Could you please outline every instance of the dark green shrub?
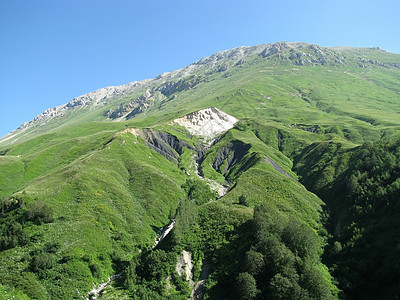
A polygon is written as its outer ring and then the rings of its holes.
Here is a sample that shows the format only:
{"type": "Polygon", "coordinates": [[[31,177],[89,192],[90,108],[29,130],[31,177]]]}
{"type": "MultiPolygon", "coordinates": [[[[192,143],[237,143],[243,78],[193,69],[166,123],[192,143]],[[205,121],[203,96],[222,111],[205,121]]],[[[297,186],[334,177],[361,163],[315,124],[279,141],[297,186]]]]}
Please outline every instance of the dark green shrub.
{"type": "Polygon", "coordinates": [[[28,207],[27,213],[26,211],[27,220],[31,221],[37,224],[48,223],[52,221],[53,219],[53,212],[51,208],[49,206],[38,200],[34,202],[28,207]]]}
{"type": "Polygon", "coordinates": [[[137,281],[136,267],[136,263],[132,260],[131,260],[128,265],[124,271],[122,275],[122,284],[124,288],[130,291],[134,291],[137,281]]]}
{"type": "Polygon", "coordinates": [[[199,179],[187,179],[185,184],[181,187],[186,191],[188,199],[195,201],[196,204],[199,205],[209,202],[209,201],[217,199],[218,195],[217,193],[211,190],[209,186],[206,182],[199,179]]]}
{"type": "Polygon", "coordinates": [[[238,199],[239,204],[244,206],[248,206],[248,204],[246,196],[242,194],[242,195],[239,196],[238,199]]]}
{"type": "Polygon", "coordinates": [[[40,251],[34,255],[31,262],[30,267],[33,272],[38,272],[38,273],[44,270],[53,268],[56,264],[57,262],[56,255],[51,253],[43,252],[45,251],[40,251]]]}
{"type": "Polygon", "coordinates": [[[22,246],[27,244],[29,240],[27,235],[23,230],[23,226],[19,223],[15,221],[11,220],[9,220],[4,223],[0,225],[0,250],[5,250],[11,248],[17,247],[18,246],[22,246]]]}

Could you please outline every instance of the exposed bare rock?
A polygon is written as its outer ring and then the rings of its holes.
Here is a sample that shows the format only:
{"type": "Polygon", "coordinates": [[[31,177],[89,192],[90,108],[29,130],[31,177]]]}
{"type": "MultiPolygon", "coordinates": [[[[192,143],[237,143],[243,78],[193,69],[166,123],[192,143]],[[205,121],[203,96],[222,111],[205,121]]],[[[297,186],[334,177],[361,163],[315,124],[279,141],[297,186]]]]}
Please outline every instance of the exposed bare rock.
{"type": "Polygon", "coordinates": [[[104,115],[111,119],[123,119],[121,118],[129,119],[133,117],[142,112],[146,108],[153,104],[157,100],[161,100],[165,97],[158,91],[153,88],[151,89],[147,89],[142,95],[138,97],[134,100],[128,103],[122,103],[115,109],[110,109],[105,112],[104,115]]]}
{"type": "Polygon", "coordinates": [[[101,284],[96,288],[93,288],[89,293],[87,298],[86,298],[87,300],[91,299],[92,300],[97,299],[98,296],[102,294],[103,290],[113,281],[119,277],[120,277],[122,273],[117,274],[113,275],[107,280],[107,281],[101,284]]]}
{"type": "Polygon", "coordinates": [[[112,86],[100,89],[90,93],[77,97],[73,99],[69,102],[65,104],[52,108],[47,109],[42,113],[36,116],[32,121],[23,123],[18,129],[22,129],[30,127],[38,123],[42,125],[51,120],[57,117],[58,118],[65,116],[70,110],[72,110],[85,107],[90,108],[99,106],[104,105],[108,103],[113,99],[118,97],[122,97],[134,91],[134,90],[142,85],[146,84],[150,80],[145,80],[138,82],[132,82],[128,84],[119,86],[112,86]]]}
{"type": "Polygon", "coordinates": [[[189,114],[181,118],[176,119],[171,123],[185,127],[191,134],[205,138],[213,139],[220,134],[232,128],[233,128],[234,124],[238,122],[238,119],[214,107],[211,107],[189,114]]]}
{"type": "Polygon", "coordinates": [[[204,297],[205,292],[204,285],[211,272],[210,266],[207,260],[203,260],[202,263],[200,276],[199,281],[196,282],[191,294],[191,300],[202,300],[204,297]]]}
{"type": "Polygon", "coordinates": [[[180,277],[181,276],[185,275],[185,280],[190,282],[190,285],[193,285],[192,277],[193,277],[192,271],[193,269],[192,259],[192,255],[190,252],[183,250],[181,255],[179,255],[177,261],[176,270],[180,277]]]}
{"type": "Polygon", "coordinates": [[[292,179],[294,178],[286,171],[277,163],[269,157],[265,155],[265,159],[264,162],[269,164],[276,170],[282,174],[292,179]]]}
{"type": "Polygon", "coordinates": [[[290,47],[289,43],[283,42],[282,42],[274,44],[268,46],[270,47],[266,47],[259,55],[264,58],[267,57],[280,53],[281,51],[290,47]]]}
{"type": "Polygon", "coordinates": [[[123,130],[123,133],[127,132],[131,133],[135,136],[144,139],[146,145],[165,157],[171,161],[177,163],[180,153],[182,155],[183,147],[192,148],[189,144],[184,141],[179,140],[177,137],[168,133],[153,130],[149,129],[138,129],[131,128],[123,130]]]}
{"type": "Polygon", "coordinates": [[[197,76],[191,76],[193,77],[181,79],[177,82],[167,82],[164,84],[158,87],[157,90],[167,97],[177,92],[193,88],[195,86],[201,82],[201,78],[197,76]]]}
{"type": "Polygon", "coordinates": [[[248,152],[251,147],[249,144],[245,144],[240,141],[235,141],[220,149],[215,158],[212,166],[216,170],[220,172],[225,175],[229,169],[239,162],[248,152]],[[220,171],[220,167],[224,164],[224,169],[220,171]]]}
{"type": "Polygon", "coordinates": [[[153,249],[171,232],[174,227],[175,223],[175,219],[172,219],[168,226],[160,228],[159,232],[158,232],[156,237],[155,240],[154,244],[152,248],[153,249]]]}

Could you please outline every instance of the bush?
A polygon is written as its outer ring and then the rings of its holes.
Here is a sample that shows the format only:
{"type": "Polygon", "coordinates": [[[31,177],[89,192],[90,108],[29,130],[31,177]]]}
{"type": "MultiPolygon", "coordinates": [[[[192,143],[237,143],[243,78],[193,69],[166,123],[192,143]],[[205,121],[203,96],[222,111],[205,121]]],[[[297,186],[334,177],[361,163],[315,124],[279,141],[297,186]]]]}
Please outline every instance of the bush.
{"type": "Polygon", "coordinates": [[[35,272],[40,272],[40,271],[53,268],[56,264],[57,260],[55,254],[49,253],[42,251],[33,256],[33,258],[31,262],[31,270],[35,272]]]}
{"type": "Polygon", "coordinates": [[[248,206],[248,204],[246,196],[242,194],[242,195],[239,196],[238,199],[239,204],[244,206],[248,206]]]}
{"type": "Polygon", "coordinates": [[[27,213],[26,211],[27,220],[31,221],[37,224],[48,223],[52,221],[53,219],[53,212],[51,208],[47,205],[38,200],[37,200],[29,207],[28,208],[27,213]]]}
{"type": "Polygon", "coordinates": [[[7,220],[9,221],[4,223],[0,225],[0,250],[5,250],[7,249],[25,245],[28,243],[28,237],[24,231],[23,230],[23,226],[19,223],[15,221],[11,220],[7,220]]]}
{"type": "Polygon", "coordinates": [[[131,291],[133,291],[135,287],[137,279],[136,270],[136,263],[132,260],[131,260],[128,265],[126,269],[124,271],[122,277],[123,283],[123,287],[128,290],[131,291]]]}
{"type": "Polygon", "coordinates": [[[201,205],[210,201],[213,200],[217,199],[218,195],[217,193],[211,190],[209,186],[206,182],[199,179],[187,179],[186,183],[181,187],[186,191],[188,199],[195,201],[196,205],[201,205]]]}

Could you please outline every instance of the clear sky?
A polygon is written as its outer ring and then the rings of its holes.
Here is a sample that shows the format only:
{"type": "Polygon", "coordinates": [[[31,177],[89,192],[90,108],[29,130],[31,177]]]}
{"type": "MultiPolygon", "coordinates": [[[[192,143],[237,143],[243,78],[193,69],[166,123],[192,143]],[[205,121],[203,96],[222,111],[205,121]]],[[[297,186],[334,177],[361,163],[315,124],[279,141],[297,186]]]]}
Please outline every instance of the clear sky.
{"type": "Polygon", "coordinates": [[[306,42],[326,46],[380,47],[391,52],[400,53],[400,0],[394,0],[314,0],[247,0],[243,1],[231,0],[108,0],[0,0],[0,137],[20,126],[24,121],[29,121],[46,109],[66,103],[73,98],[106,86],[126,84],[132,81],[152,78],[166,71],[175,70],[216,52],[244,45],[254,45],[281,41],[306,42]]]}

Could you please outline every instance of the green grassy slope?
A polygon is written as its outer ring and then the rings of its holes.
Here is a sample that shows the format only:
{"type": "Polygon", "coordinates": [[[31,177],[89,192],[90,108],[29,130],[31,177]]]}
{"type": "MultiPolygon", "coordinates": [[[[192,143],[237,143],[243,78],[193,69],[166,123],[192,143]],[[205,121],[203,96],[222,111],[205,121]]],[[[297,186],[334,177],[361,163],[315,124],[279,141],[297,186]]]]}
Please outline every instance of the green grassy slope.
{"type": "MultiPolygon", "coordinates": [[[[155,229],[163,226],[177,207],[179,199],[183,197],[180,186],[184,181],[184,175],[176,166],[146,146],[130,134],[112,134],[88,135],[81,144],[73,139],[37,152],[33,156],[22,157],[27,163],[21,186],[24,182],[28,182],[18,194],[23,198],[28,197],[44,203],[52,209],[54,220],[47,224],[29,224],[24,227],[30,241],[22,248],[13,248],[2,252],[2,282],[9,283],[19,282],[19,276],[26,273],[39,286],[43,285],[49,298],[62,298],[76,296],[75,288],[87,292],[94,282],[104,280],[115,272],[112,265],[137,255],[140,248],[150,247],[154,243],[155,229]],[[45,245],[57,244],[55,255],[57,266],[46,268],[38,278],[32,275],[32,257],[36,257],[34,253],[45,245]],[[18,266],[6,262],[10,256],[20,259],[18,266]],[[57,288],[57,276],[68,278],[61,287],[57,288]],[[71,268],[75,268],[76,275],[69,273],[71,268]],[[90,143],[97,145],[94,150],[90,143]]],[[[24,287],[22,282],[20,287],[29,295],[33,295],[28,286],[24,287]]],[[[16,175],[20,170],[13,168],[16,175]]]]}
{"type": "MultiPolygon", "coordinates": [[[[283,48],[272,54],[252,54],[239,63],[228,60],[214,66],[205,65],[194,75],[172,79],[175,84],[181,80],[186,84],[198,77],[196,85],[178,89],[168,96],[158,98],[132,119],[112,121],[104,113],[138,98],[145,92],[144,88],[121,98],[115,97],[105,106],[75,109],[43,126],[35,126],[0,144],[0,185],[1,209],[0,290],[24,299],[66,299],[79,298],[112,275],[124,271],[108,296],[125,294],[127,298],[139,297],[187,299],[191,287],[174,271],[177,256],[184,249],[192,253],[195,266],[193,280],[200,279],[202,262],[208,262],[210,273],[204,287],[207,299],[280,297],[337,299],[339,291],[334,280],[345,296],[365,297],[357,282],[370,286],[368,293],[381,297],[398,295],[395,285],[397,270],[381,268],[380,276],[387,279],[387,294],[370,282],[378,279],[366,275],[369,269],[363,265],[376,259],[361,251],[375,231],[397,224],[397,146],[380,140],[397,140],[400,126],[400,56],[375,49],[323,48],[302,44],[292,48],[283,48]],[[229,192],[220,199],[195,174],[195,158],[204,147],[184,129],[170,124],[173,119],[212,105],[241,120],[206,150],[200,166],[206,179],[229,185],[229,192]],[[170,134],[186,144],[176,160],[169,160],[149,147],[149,140],[123,131],[127,128],[145,128],[170,134]],[[150,251],[159,228],[169,223],[173,217],[176,221],[175,229],[155,250],[150,251]],[[362,166],[366,151],[377,158],[374,164],[362,166]],[[391,211],[376,199],[377,193],[386,199],[391,211]],[[349,275],[348,266],[357,269],[356,276],[349,275]],[[351,183],[353,187],[350,192],[342,188],[351,183]],[[381,222],[379,216],[390,216],[381,222]],[[353,253],[361,253],[361,260],[353,253]]],[[[388,267],[396,258],[395,247],[399,242],[395,231],[385,229],[382,237],[372,244],[372,253],[387,253],[388,259],[378,260],[388,267]]],[[[163,141],[156,140],[153,145],[165,145],[163,141]]]]}

